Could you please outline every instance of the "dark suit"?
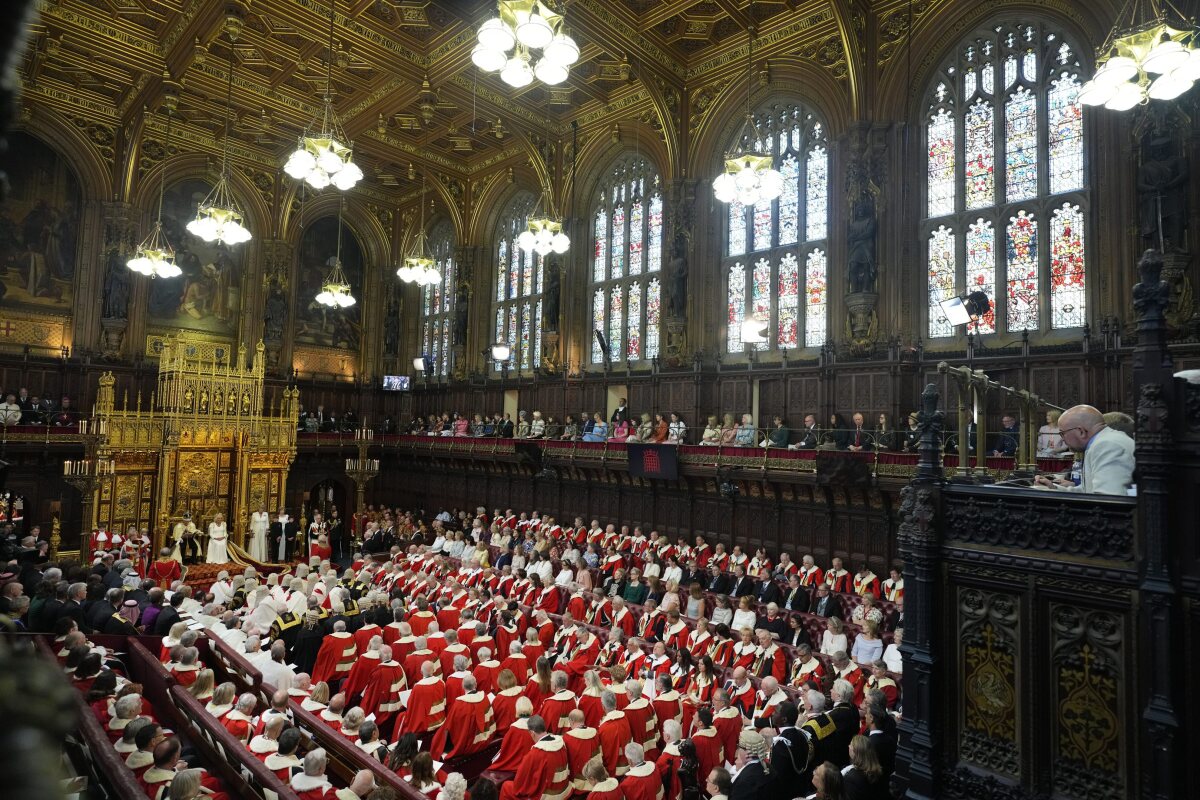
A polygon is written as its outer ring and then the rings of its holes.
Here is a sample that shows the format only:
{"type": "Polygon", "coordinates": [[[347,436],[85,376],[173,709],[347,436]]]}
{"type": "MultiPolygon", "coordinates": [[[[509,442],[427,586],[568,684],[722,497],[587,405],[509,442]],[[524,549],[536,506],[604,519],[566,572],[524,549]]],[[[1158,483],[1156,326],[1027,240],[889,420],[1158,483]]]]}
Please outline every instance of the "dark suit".
{"type": "Polygon", "coordinates": [[[755,595],[756,589],[756,582],[751,578],[747,576],[743,576],[734,586],[730,594],[735,597],[750,596],[755,595]]]}
{"type": "Polygon", "coordinates": [[[69,618],[75,621],[78,628],[84,632],[89,632],[90,628],[86,624],[82,607],[76,600],[67,600],[58,611],[57,616],[51,620],[51,630],[58,620],[64,618],[69,618]]]}
{"type": "Polygon", "coordinates": [[[627,406],[621,406],[614,411],[609,421],[614,425],[622,421],[628,421],[630,418],[630,414],[627,406]]]}
{"type": "Polygon", "coordinates": [[[733,782],[729,800],[762,800],[770,791],[772,784],[771,777],[766,771],[762,763],[758,761],[751,761],[740,771],[733,782]]]}
{"type": "Polygon", "coordinates": [[[773,581],[769,580],[765,582],[759,582],[756,587],[755,595],[758,601],[763,604],[778,603],[782,600],[782,596],[777,584],[773,581]]]}
{"type": "Polygon", "coordinates": [[[917,452],[919,446],[921,434],[919,429],[909,429],[904,430],[902,437],[902,447],[905,452],[917,452]]]}
{"type": "Polygon", "coordinates": [[[903,619],[904,615],[902,610],[894,610],[885,618],[885,630],[894,631],[898,628],[902,628],[904,625],[903,619]]]}
{"type": "Polygon", "coordinates": [[[120,588],[123,584],[122,577],[117,569],[113,568],[107,571],[102,578],[102,583],[106,589],[120,588]]]}
{"type": "Polygon", "coordinates": [[[812,427],[807,427],[802,430],[801,437],[797,443],[800,448],[815,448],[819,443],[819,435],[815,425],[812,427]]]}
{"type": "Polygon", "coordinates": [[[1019,427],[1014,425],[1012,428],[1004,427],[999,432],[993,445],[993,450],[1010,457],[1015,456],[1018,448],[1018,441],[1020,434],[1019,427]]]}
{"type": "Polygon", "coordinates": [[[863,451],[868,451],[873,449],[873,442],[872,433],[864,428],[856,428],[845,431],[846,449],[857,444],[863,451]]]}
{"type": "Polygon", "coordinates": [[[285,538],[284,560],[290,560],[293,556],[293,548],[295,544],[295,537],[299,529],[298,524],[290,520],[284,524],[277,520],[271,523],[268,536],[269,542],[268,558],[276,558],[279,551],[279,541],[281,536],[285,538]]]}
{"type": "Polygon", "coordinates": [[[87,623],[90,629],[97,632],[103,632],[105,627],[107,618],[116,613],[117,609],[112,606],[107,600],[103,599],[94,603],[87,611],[86,617],[87,623]]]}
{"type": "Polygon", "coordinates": [[[854,767],[843,774],[843,781],[846,800],[890,800],[890,794],[888,790],[888,779],[882,775],[873,783],[868,781],[865,773],[854,767]]]}
{"type": "Polygon", "coordinates": [[[804,644],[811,646],[811,640],[806,629],[802,627],[795,630],[789,628],[785,636],[781,637],[781,643],[795,647],[804,644]]]}
{"type": "Polygon", "coordinates": [[[868,734],[868,738],[875,747],[877,756],[885,776],[889,776],[894,772],[897,743],[894,733],[888,733],[882,730],[878,731],[871,730],[868,734]]]}
{"type": "Polygon", "coordinates": [[[170,605],[165,605],[155,620],[154,635],[163,636],[167,635],[174,624],[180,621],[178,609],[170,605]]]}
{"type": "Polygon", "coordinates": [[[794,589],[789,588],[784,596],[782,604],[783,608],[789,611],[807,612],[809,609],[810,593],[810,589],[804,586],[800,586],[794,589]]]}
{"type": "Polygon", "coordinates": [[[497,429],[497,435],[502,438],[512,438],[514,433],[514,426],[512,420],[504,420],[497,429]]]}
{"type": "Polygon", "coordinates": [[[732,581],[732,577],[722,573],[712,577],[708,578],[705,588],[707,591],[718,594],[727,594],[731,587],[732,581]]]}
{"type": "Polygon", "coordinates": [[[824,598],[818,597],[813,603],[811,613],[818,616],[825,617],[835,617],[844,618],[844,613],[842,609],[840,600],[831,593],[824,598]]]}
{"type": "Polygon", "coordinates": [[[851,740],[859,732],[860,722],[858,710],[854,706],[844,703],[838,703],[826,714],[837,728],[832,735],[833,741],[833,754],[828,758],[840,768],[846,766],[849,762],[848,746],[851,740]]]}
{"type": "Polygon", "coordinates": [[[37,615],[30,614],[31,629],[37,632],[52,632],[55,624],[60,615],[61,611],[65,604],[55,598],[49,598],[44,604],[37,615]]]}
{"type": "Polygon", "coordinates": [[[787,618],[779,614],[774,620],[769,619],[765,616],[759,617],[757,623],[757,627],[771,633],[778,638],[781,642],[788,636],[790,628],[787,623],[787,618]]]}

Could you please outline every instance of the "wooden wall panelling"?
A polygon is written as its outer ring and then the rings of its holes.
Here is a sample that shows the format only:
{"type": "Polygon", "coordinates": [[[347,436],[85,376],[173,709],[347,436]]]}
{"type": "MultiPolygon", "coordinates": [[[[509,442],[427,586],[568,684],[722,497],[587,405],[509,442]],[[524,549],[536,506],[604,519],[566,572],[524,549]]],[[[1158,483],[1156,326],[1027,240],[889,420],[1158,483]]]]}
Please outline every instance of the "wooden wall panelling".
{"type": "Polygon", "coordinates": [[[781,377],[759,380],[759,417],[756,422],[760,428],[768,428],[773,427],[773,416],[778,415],[786,417],[786,387],[785,380],[781,377]]]}
{"type": "Polygon", "coordinates": [[[719,416],[731,412],[737,421],[743,413],[749,413],[751,406],[751,389],[748,377],[740,377],[734,378],[727,378],[721,381],[719,388],[719,416]]]}

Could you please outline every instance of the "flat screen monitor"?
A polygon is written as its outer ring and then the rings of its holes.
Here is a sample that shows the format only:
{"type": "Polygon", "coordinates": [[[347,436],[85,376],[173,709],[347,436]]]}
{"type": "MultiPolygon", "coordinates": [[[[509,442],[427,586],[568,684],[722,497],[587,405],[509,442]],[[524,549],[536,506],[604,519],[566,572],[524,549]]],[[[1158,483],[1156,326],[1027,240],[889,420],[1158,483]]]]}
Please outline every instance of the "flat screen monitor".
{"type": "Polygon", "coordinates": [[[410,391],[410,376],[404,375],[384,375],[382,387],[386,391],[410,391]]]}

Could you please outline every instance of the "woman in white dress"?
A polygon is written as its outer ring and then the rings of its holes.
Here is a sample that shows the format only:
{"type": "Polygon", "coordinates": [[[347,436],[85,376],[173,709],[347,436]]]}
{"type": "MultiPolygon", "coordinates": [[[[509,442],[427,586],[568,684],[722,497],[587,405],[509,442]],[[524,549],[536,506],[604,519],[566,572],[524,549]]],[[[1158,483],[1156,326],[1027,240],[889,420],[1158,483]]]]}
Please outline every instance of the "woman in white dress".
{"type": "Polygon", "coordinates": [[[269,529],[270,521],[268,513],[264,507],[251,514],[250,531],[250,543],[249,552],[252,559],[261,562],[268,562],[267,545],[267,533],[269,529]]]}
{"type": "Polygon", "coordinates": [[[208,527],[208,548],[206,562],[212,564],[224,564],[230,561],[228,553],[228,540],[227,527],[223,515],[218,513],[208,527]]]}

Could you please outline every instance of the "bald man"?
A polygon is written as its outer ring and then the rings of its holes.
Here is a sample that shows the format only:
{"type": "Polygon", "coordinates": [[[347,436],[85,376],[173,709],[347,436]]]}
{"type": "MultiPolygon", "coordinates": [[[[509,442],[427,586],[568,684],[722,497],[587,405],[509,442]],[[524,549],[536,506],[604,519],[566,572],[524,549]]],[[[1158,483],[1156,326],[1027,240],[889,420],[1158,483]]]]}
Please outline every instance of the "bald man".
{"type": "Polygon", "coordinates": [[[1081,485],[1075,486],[1071,481],[1037,476],[1036,481],[1038,486],[1075,492],[1126,495],[1133,484],[1134,458],[1134,442],[1128,436],[1107,426],[1101,412],[1092,406],[1079,405],[1066,410],[1059,418],[1060,435],[1071,451],[1083,454],[1081,485]]]}

